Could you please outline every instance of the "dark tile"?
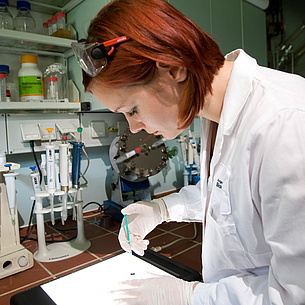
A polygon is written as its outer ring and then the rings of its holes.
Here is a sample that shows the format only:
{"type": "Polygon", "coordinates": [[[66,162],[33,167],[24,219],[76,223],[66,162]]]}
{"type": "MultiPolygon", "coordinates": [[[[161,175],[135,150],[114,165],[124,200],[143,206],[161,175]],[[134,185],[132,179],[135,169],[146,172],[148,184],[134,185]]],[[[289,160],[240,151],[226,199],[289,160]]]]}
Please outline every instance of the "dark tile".
{"type": "Polygon", "coordinates": [[[201,274],[202,272],[202,258],[201,260],[202,249],[201,245],[196,245],[196,246],[190,249],[189,249],[185,252],[180,253],[177,255],[173,255],[172,258],[173,259],[178,262],[179,262],[196,270],[201,274]]]}
{"type": "Polygon", "coordinates": [[[180,252],[194,245],[195,243],[191,241],[187,240],[178,240],[181,238],[171,233],[166,233],[150,240],[149,248],[156,247],[162,247],[161,251],[158,252],[165,253],[171,256],[180,252]],[[169,244],[174,243],[171,245],[169,244]]]}
{"type": "Polygon", "coordinates": [[[117,251],[121,250],[117,235],[112,233],[111,233],[91,240],[91,247],[89,250],[96,255],[101,258],[110,254],[117,251]]]}
{"type": "Polygon", "coordinates": [[[190,223],[185,226],[177,228],[172,230],[171,233],[176,234],[180,236],[189,238],[195,236],[195,231],[194,226],[196,226],[196,236],[193,240],[198,242],[201,243],[202,239],[202,225],[199,223],[190,223]]]}
{"type": "Polygon", "coordinates": [[[178,228],[181,227],[185,226],[188,223],[182,222],[165,222],[163,223],[156,228],[167,231],[170,231],[178,228]]]}

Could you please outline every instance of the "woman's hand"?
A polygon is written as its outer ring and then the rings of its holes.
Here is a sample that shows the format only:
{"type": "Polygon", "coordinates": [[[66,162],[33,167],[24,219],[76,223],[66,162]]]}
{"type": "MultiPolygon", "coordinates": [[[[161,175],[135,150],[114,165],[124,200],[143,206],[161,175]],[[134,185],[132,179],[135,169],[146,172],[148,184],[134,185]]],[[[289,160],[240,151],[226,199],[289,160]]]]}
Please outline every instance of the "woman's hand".
{"type": "Polygon", "coordinates": [[[120,283],[126,286],[126,289],[112,292],[114,297],[115,304],[132,305],[191,305],[193,302],[193,288],[198,282],[189,282],[169,276],[158,276],[154,275],[152,278],[130,280],[120,283]]]}

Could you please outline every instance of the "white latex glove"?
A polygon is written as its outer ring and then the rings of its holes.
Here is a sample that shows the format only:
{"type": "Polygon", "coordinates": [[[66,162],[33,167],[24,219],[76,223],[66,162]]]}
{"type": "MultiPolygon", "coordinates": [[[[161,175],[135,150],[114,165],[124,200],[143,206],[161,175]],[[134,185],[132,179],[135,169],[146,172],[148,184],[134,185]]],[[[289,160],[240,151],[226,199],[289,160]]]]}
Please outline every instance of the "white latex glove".
{"type": "Polygon", "coordinates": [[[148,279],[138,279],[126,281],[120,284],[127,285],[125,289],[118,291],[112,292],[114,297],[115,304],[132,305],[193,305],[193,287],[196,282],[189,282],[169,276],[156,276],[148,279]]]}
{"type": "Polygon", "coordinates": [[[144,239],[146,235],[152,231],[156,226],[167,220],[167,210],[165,204],[162,199],[156,199],[149,202],[139,201],[139,202],[131,204],[125,208],[120,211],[127,216],[128,227],[130,240],[130,245],[128,244],[125,222],[123,218],[118,238],[121,246],[126,252],[130,252],[132,250],[139,255],[143,256],[144,252],[147,248],[149,241],[144,239]]]}

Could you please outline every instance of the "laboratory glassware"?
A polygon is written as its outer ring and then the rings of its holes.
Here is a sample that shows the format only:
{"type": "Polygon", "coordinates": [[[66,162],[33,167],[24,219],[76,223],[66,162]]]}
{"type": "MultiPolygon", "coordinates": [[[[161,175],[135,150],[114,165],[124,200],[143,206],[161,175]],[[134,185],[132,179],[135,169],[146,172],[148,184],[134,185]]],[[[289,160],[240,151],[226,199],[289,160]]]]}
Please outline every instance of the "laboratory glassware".
{"type": "Polygon", "coordinates": [[[66,68],[60,63],[55,63],[48,66],[44,73],[44,75],[45,95],[46,99],[62,99],[67,98],[67,75],[66,68]]]}
{"type": "Polygon", "coordinates": [[[29,2],[27,1],[17,1],[17,8],[18,12],[14,21],[14,29],[18,31],[35,33],[36,31],[36,24],[31,14],[31,7],[29,2]]]}
{"type": "Polygon", "coordinates": [[[13,28],[13,19],[12,15],[8,9],[9,3],[8,5],[8,0],[0,0],[0,28],[4,29],[8,29],[12,30],[13,28]]]}

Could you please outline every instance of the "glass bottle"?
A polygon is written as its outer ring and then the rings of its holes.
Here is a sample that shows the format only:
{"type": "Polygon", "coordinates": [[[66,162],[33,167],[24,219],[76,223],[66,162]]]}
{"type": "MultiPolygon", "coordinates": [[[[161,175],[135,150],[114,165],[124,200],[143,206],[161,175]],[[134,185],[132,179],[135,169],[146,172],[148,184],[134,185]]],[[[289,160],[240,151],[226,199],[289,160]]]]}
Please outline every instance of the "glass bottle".
{"type": "Polygon", "coordinates": [[[36,24],[31,14],[31,7],[29,2],[27,1],[17,1],[17,8],[18,12],[16,17],[14,21],[14,29],[18,31],[35,33],[36,31],[36,24]]]}
{"type": "Polygon", "coordinates": [[[12,30],[13,28],[13,19],[12,15],[8,9],[9,3],[8,5],[8,0],[0,0],[0,28],[4,29],[8,29],[12,30]]]}

